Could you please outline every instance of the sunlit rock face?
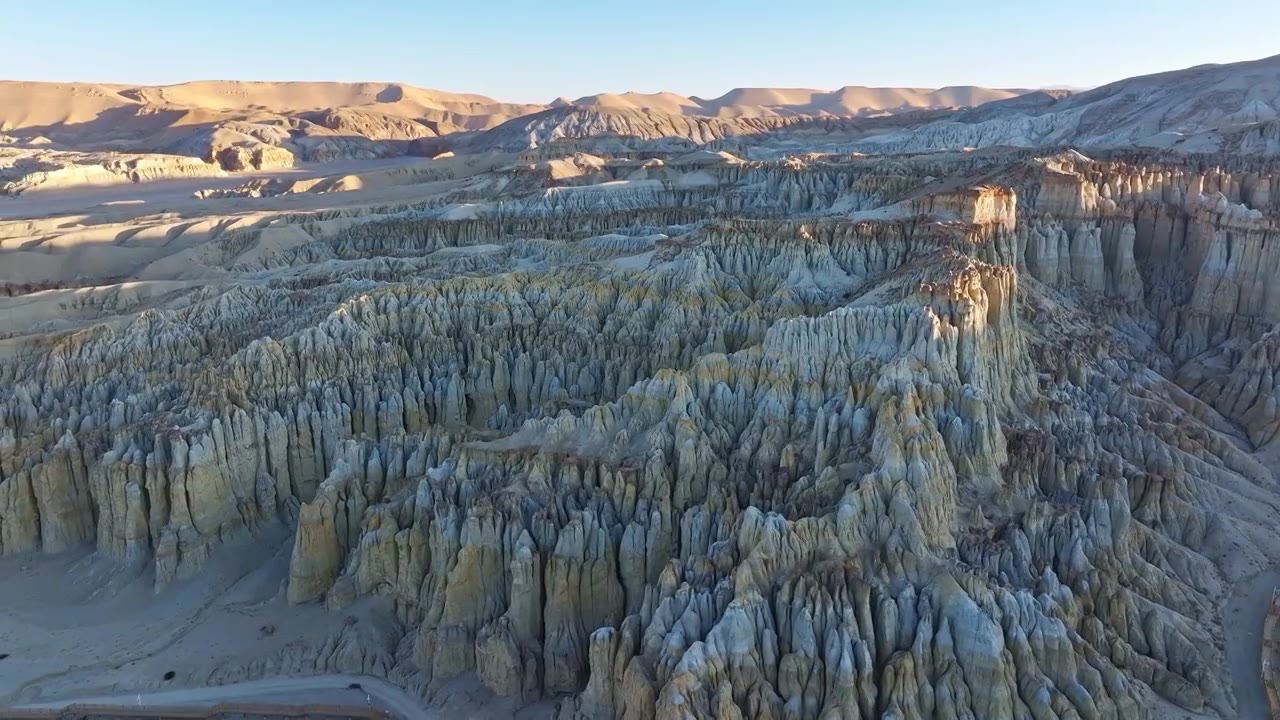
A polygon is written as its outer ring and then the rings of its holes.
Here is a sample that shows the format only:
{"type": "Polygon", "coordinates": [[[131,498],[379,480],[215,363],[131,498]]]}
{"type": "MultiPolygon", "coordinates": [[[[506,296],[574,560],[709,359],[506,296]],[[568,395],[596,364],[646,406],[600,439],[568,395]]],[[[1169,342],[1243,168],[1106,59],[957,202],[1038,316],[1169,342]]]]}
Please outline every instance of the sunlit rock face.
{"type": "MultiPolygon", "coordinates": [[[[143,310],[123,285],[80,290],[79,299],[115,319],[47,333],[0,358],[0,553],[53,553],[84,544],[155,580],[157,592],[198,573],[215,547],[254,541],[269,525],[292,527],[286,598],[339,610],[368,594],[393,598],[400,632],[359,667],[422,693],[474,674],[492,694],[555,703],[559,716],[590,718],[1135,718],[1167,705],[1234,718],[1237,700],[1224,662],[1220,600],[1230,584],[1275,554],[1279,497],[1269,462],[1280,423],[1279,173],[1261,164],[1013,152],[747,162],[734,157],[572,158],[555,167],[519,162],[471,178],[438,203],[289,214],[213,232],[182,272],[214,280],[180,287],[177,301],[143,310]]],[[[271,674],[266,663],[222,677],[271,674]]]]}

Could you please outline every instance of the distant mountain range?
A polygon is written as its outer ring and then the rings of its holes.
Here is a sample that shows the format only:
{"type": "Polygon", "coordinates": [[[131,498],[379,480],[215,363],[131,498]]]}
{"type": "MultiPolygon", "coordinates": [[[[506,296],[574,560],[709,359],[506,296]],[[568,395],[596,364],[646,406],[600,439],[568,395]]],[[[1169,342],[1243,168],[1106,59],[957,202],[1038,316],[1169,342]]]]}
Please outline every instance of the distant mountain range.
{"type": "MultiPolygon", "coordinates": [[[[777,127],[773,119],[813,117],[881,117],[924,110],[954,110],[1016,97],[1029,91],[962,87],[930,89],[848,87],[837,90],[740,88],[710,100],[667,93],[597,94],[572,101],[562,98],[545,105],[506,103],[479,95],[461,94],[389,83],[270,82],[201,81],[168,86],[20,82],[0,82],[0,133],[20,141],[60,149],[189,155],[217,162],[227,168],[288,166],[296,162],[387,156],[409,152],[411,141],[488,130],[525,117],[537,122],[569,113],[585,113],[588,119],[568,122],[573,137],[589,137],[592,133],[623,132],[651,139],[671,132],[688,140],[704,141],[777,127]]],[[[458,146],[456,139],[440,147],[458,146]]]]}
{"type": "Polygon", "coordinates": [[[501,102],[481,95],[461,94],[386,83],[268,82],[203,81],[167,86],[140,86],[0,81],[0,133],[76,137],[135,137],[171,127],[272,115],[315,119],[318,114],[346,113],[393,117],[423,125],[424,131],[436,134],[490,128],[515,117],[566,106],[652,111],[669,114],[717,117],[767,117],[789,115],[857,117],[925,109],[964,108],[1023,95],[1030,90],[957,87],[935,89],[847,87],[833,91],[774,88],[739,88],[711,100],[666,93],[597,94],[571,101],[563,97],[544,105],[501,102]]]}
{"type": "Polygon", "coordinates": [[[667,93],[607,93],[540,104],[505,103],[484,96],[431,90],[393,83],[259,82],[206,81],[167,86],[138,86],[76,83],[0,82],[0,146],[43,150],[173,154],[200,157],[228,169],[280,167],[302,162],[444,152],[521,151],[559,141],[677,141],[685,146],[730,140],[786,146],[786,137],[797,132],[825,134],[833,148],[864,152],[910,152],[992,146],[1147,146],[1192,151],[1230,150],[1248,153],[1280,153],[1280,60],[1279,56],[1251,62],[1204,66],[1128,79],[1086,91],[949,87],[940,89],[847,87],[836,90],[740,88],[711,99],[667,93]]]}

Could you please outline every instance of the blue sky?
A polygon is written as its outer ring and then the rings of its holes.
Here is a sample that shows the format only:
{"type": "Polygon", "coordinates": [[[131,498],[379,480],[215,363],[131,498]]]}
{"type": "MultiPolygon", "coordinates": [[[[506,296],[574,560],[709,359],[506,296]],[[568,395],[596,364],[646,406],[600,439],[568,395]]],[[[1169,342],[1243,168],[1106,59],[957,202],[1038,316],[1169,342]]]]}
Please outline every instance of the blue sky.
{"type": "Polygon", "coordinates": [[[1092,86],[1129,76],[1211,62],[1229,62],[1280,54],[1280,0],[1022,0],[951,1],[935,0],[648,0],[632,3],[573,0],[399,1],[295,0],[0,0],[4,26],[0,78],[160,84],[196,79],[392,81],[534,103],[600,92],[668,90],[711,98],[739,85],[832,88],[845,85],[936,86],[967,84],[1008,87],[1092,86]]]}

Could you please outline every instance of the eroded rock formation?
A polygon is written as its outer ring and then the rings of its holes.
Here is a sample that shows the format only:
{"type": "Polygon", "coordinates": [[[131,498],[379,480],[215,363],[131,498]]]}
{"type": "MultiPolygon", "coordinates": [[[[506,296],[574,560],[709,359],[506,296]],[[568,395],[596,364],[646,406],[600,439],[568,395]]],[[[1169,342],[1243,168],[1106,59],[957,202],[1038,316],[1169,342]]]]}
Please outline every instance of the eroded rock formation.
{"type": "Polygon", "coordinates": [[[183,302],[45,337],[0,365],[0,553],[57,552],[83,543],[155,578],[156,591],[198,572],[214,547],[243,541],[270,524],[293,526],[287,600],[342,609],[365,595],[390,597],[399,623],[357,664],[424,693],[473,673],[495,694],[529,702],[556,697],[561,717],[1010,718],[1140,718],[1162,703],[1234,718],[1237,699],[1223,665],[1221,594],[1246,568],[1275,558],[1277,486],[1268,458],[1278,429],[1274,273],[1280,176],[1264,165],[1236,168],[1152,159],[1012,152],[1001,154],[744,162],[734,157],[572,161],[581,172],[518,163],[465,180],[453,195],[420,206],[293,214],[215,234],[197,261],[222,282],[184,290],[183,302]]]}

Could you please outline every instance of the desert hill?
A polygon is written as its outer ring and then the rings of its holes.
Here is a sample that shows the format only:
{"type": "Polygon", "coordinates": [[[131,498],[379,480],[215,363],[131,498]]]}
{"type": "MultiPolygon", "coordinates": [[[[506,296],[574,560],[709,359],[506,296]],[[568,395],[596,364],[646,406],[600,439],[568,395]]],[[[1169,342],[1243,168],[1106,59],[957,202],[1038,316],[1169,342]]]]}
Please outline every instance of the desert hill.
{"type": "Polygon", "coordinates": [[[983,147],[994,145],[1112,147],[1135,145],[1196,152],[1237,151],[1267,154],[1280,153],[1280,137],[1276,121],[1280,119],[1280,55],[1241,63],[1205,65],[1126,79],[1077,94],[1041,93],[995,102],[917,128],[873,138],[862,150],[892,152],[983,147]]]}
{"type": "Polygon", "coordinates": [[[775,115],[827,115],[849,116],[898,112],[908,110],[969,107],[1018,96],[1030,91],[964,87],[937,89],[845,87],[835,91],[773,88],[737,88],[711,100],[669,93],[601,93],[572,101],[562,98],[544,105],[502,102],[485,96],[426,89],[393,83],[198,81],[166,86],[136,86],[109,84],[0,81],[0,132],[19,134],[33,130],[56,134],[77,131],[97,121],[104,127],[128,118],[164,113],[210,120],[221,116],[241,118],[254,113],[285,115],[353,108],[416,121],[449,122],[449,129],[481,130],[517,117],[564,105],[621,109],[653,110],[673,114],[737,117],[765,117],[775,115]]]}
{"type": "Polygon", "coordinates": [[[98,182],[133,180],[137,172],[119,172],[121,155],[135,168],[141,156],[169,156],[146,160],[148,178],[205,174],[182,158],[199,158],[218,171],[274,171],[309,162],[356,161],[412,155],[527,151],[596,153],[683,152],[704,145],[762,159],[798,152],[895,153],[990,147],[1146,147],[1196,152],[1280,153],[1280,60],[1279,56],[1258,61],[1197,67],[1122,80],[1088,91],[1001,89],[961,86],[933,89],[848,86],[833,91],[799,88],[738,88],[714,98],[658,93],[605,93],[541,104],[506,103],[486,96],[425,89],[397,83],[199,81],[166,86],[71,83],[0,82],[0,181],[11,191],[93,178],[98,182]]]}
{"type": "Polygon", "coordinates": [[[656,110],[671,114],[722,117],[766,117],[782,115],[862,117],[930,109],[950,109],[974,107],[989,102],[1017,97],[1032,91],[1024,89],[995,89],[970,86],[935,89],[847,86],[834,91],[794,88],[736,88],[716,98],[686,97],[671,93],[645,93],[601,94],[578,98],[572,105],[615,109],[656,110]]]}
{"type": "Polygon", "coordinates": [[[0,81],[0,131],[14,133],[37,128],[55,129],[126,117],[150,115],[162,112],[215,116],[241,117],[257,112],[284,115],[349,108],[370,109],[382,114],[411,119],[458,120],[458,125],[476,128],[495,125],[516,116],[542,109],[539,105],[504,103],[483,96],[425,89],[390,83],[283,82],[200,81],[164,86],[136,86],[100,84],[0,81]]]}
{"type": "MultiPolygon", "coordinates": [[[[394,83],[198,81],[166,86],[0,81],[0,137],[10,137],[0,161],[0,177],[11,190],[91,178],[128,180],[127,174],[101,169],[113,160],[102,153],[196,157],[224,171],[285,169],[302,162],[379,159],[415,152],[431,155],[443,150],[536,147],[552,139],[623,135],[649,140],[669,137],[696,144],[732,137],[759,134],[790,125],[787,118],[888,116],[922,109],[957,108],[1016,96],[1020,91],[962,87],[931,90],[847,87],[836,91],[781,89],[736,89],[712,101],[666,93],[599,94],[572,101],[562,98],[545,105],[502,102],[485,96],[426,89],[394,83]],[[441,143],[413,143],[442,136],[453,138],[441,143]],[[499,131],[477,139],[463,136],[495,129],[499,131]],[[49,142],[62,152],[51,155],[49,142]]],[[[175,164],[175,174],[190,175],[189,162],[152,161],[160,178],[167,164],[175,164]]]]}

